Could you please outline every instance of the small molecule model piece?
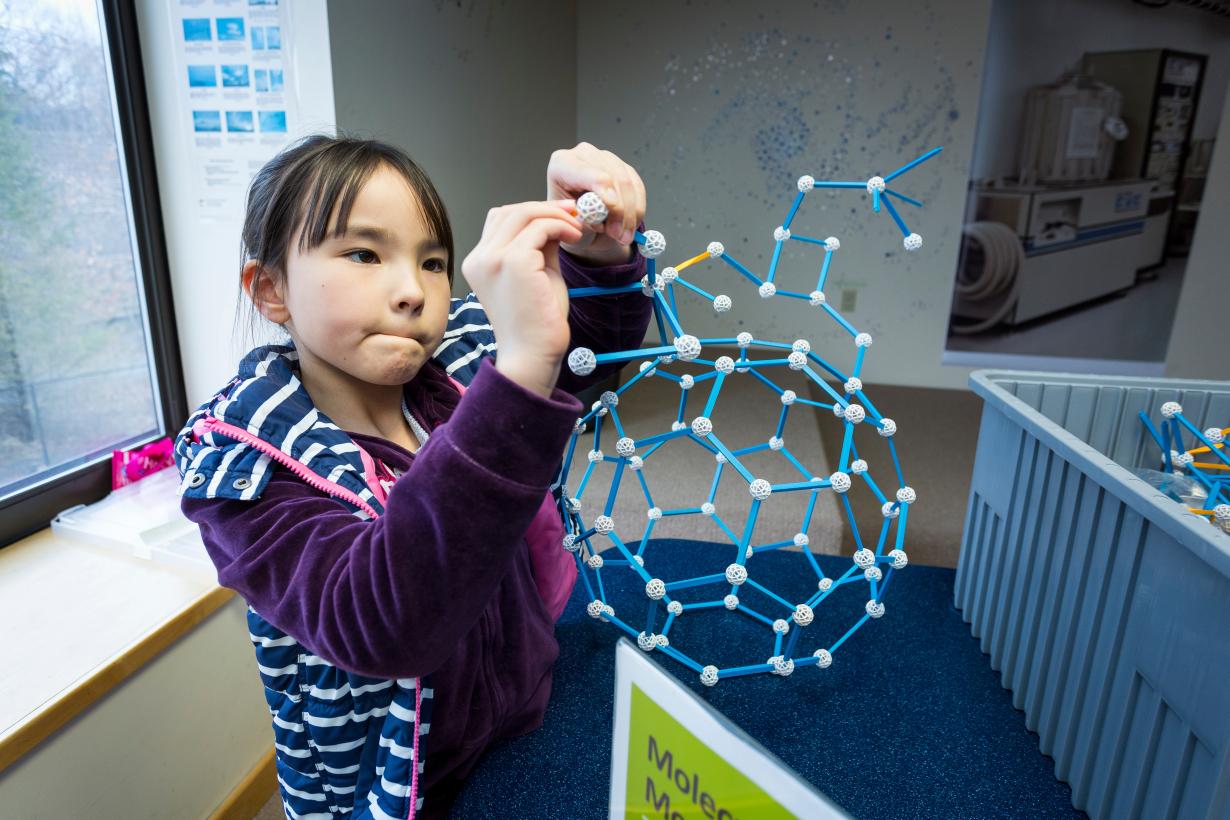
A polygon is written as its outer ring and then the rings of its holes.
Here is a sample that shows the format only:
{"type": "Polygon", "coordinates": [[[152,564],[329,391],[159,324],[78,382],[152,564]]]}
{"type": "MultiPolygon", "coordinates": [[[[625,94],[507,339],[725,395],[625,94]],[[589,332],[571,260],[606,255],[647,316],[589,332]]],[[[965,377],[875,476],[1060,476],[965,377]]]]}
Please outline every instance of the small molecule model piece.
{"type": "MultiPolygon", "coordinates": [[[[660,343],[635,350],[597,352],[579,346],[568,353],[568,367],[579,376],[611,363],[639,362],[636,375],[594,405],[575,425],[555,488],[566,531],[562,546],[577,562],[592,618],[613,624],[647,652],[660,652],[693,670],[706,687],[722,679],[760,673],[788,676],[798,667],[829,668],[837,649],[868,621],[885,616],[884,594],[893,576],[909,564],[904,545],[909,510],[918,496],[905,482],[893,440],[898,424],[882,415],[865,393],[861,374],[873,337],[857,330],[823,296],[833,258],[842,245],[837,236],[821,239],[800,235],[790,227],[806,195],[818,189],[857,189],[871,198],[872,212],[888,211],[908,251],[919,250],[923,239],[907,227],[892,200],[922,205],[888,186],[894,179],[940,152],[937,147],[888,174],[850,182],[819,181],[803,174],[786,218],[770,230],[774,247],[766,275],[762,279],[714,240],[696,255],[658,270],[656,261],[667,249],[666,237],[656,230],[634,233],[648,272],[639,284],[609,288],[591,287],[569,290],[570,299],[638,291],[651,301],[660,343]],[[679,298],[690,293],[705,299],[718,315],[732,311],[732,297],[711,294],[684,276],[685,271],[704,262],[727,264],[764,298],[790,298],[806,302],[850,334],[853,366],[847,373],[818,355],[808,340],[772,341],[744,331],[733,338],[699,338],[685,331],[679,298]],[[731,543],[733,563],[690,578],[667,578],[654,571],[652,532],[665,516],[696,516],[697,525],[716,526],[731,543]],[[716,468],[709,491],[692,509],[663,509],[654,502],[651,486],[655,452],[673,440],[711,452],[716,468]],[[752,447],[730,449],[712,418],[724,381],[737,378],[760,383],[774,395],[775,432],[752,447]],[[746,620],[765,633],[764,648],[748,645],[747,665],[722,668],[706,661],[707,648],[669,637],[675,622],[702,610],[746,620]],[[807,532],[818,495],[829,491],[841,498],[858,548],[847,570],[837,578],[826,577],[810,552],[807,532]],[[824,478],[806,468],[783,435],[789,413],[819,410],[846,429],[837,469],[824,478]],[[670,380],[679,386],[679,410],[668,431],[639,439],[627,433],[620,418],[620,397],[647,377],[670,380]],[[802,572],[813,577],[805,600],[789,600],[756,581],[755,557],[760,551],[797,549],[802,572]],[[789,493],[804,493],[809,501],[802,525],[792,538],[778,543],[751,543],[759,508],[789,493]],[[824,255],[814,287],[805,292],[785,289],[777,279],[782,250],[788,241],[814,247],[824,255]],[[722,476],[746,483],[750,511],[743,535],[731,531],[714,503],[722,476]],[[876,483],[854,436],[869,425],[892,458],[895,487],[876,483]],[[845,494],[859,491],[871,492],[882,507],[876,540],[864,540],[845,494]],[[777,386],[769,376],[776,368],[803,373],[833,404],[803,399],[777,386]],[[748,454],[769,453],[800,473],[799,480],[772,482],[747,468],[748,454]],[[608,494],[597,517],[583,519],[581,500],[597,469],[614,470],[608,494]],[[637,487],[644,495],[646,514],[634,522],[614,519],[613,512],[620,488],[637,487]],[[614,572],[635,574],[635,601],[608,601],[612,587],[602,576],[614,572]],[[858,607],[845,634],[827,635],[840,616],[830,613],[833,599],[858,607]],[[574,496],[568,486],[574,454],[589,453],[574,496]],[[737,345],[738,357],[702,358],[710,345],[737,345]],[[688,398],[707,387],[704,408],[687,414],[688,398]],[[853,601],[831,596],[852,584],[863,585],[853,601]],[[615,436],[614,455],[601,451],[603,434],[615,436]],[[675,363],[688,363],[701,373],[673,373],[675,363]],[[644,623],[633,626],[629,613],[647,610],[644,623]],[[634,525],[645,527],[635,540],[625,528],[634,525]],[[579,444],[585,434],[592,435],[592,447],[579,444]]],[[[577,201],[578,216],[593,225],[607,217],[599,197],[585,193],[577,201]]]]}
{"type": "Polygon", "coordinates": [[[1210,427],[1202,431],[1185,416],[1181,404],[1170,400],[1161,405],[1159,412],[1163,419],[1159,427],[1154,425],[1144,410],[1138,414],[1148,433],[1161,450],[1162,472],[1188,476],[1197,482],[1207,495],[1201,507],[1187,507],[1189,512],[1204,517],[1226,533],[1230,533],[1230,452],[1226,448],[1226,435],[1230,433],[1230,428],[1210,427]],[[1186,448],[1183,443],[1185,431],[1195,442],[1191,448],[1186,448]]]}

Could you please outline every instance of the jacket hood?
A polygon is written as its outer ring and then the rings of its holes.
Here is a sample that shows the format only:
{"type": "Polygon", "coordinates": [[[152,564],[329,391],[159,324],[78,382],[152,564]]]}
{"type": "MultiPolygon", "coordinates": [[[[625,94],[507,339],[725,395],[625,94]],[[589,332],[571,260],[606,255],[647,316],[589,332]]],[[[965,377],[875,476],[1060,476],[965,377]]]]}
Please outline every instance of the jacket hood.
{"type": "Polygon", "coordinates": [[[318,410],[300,380],[298,354],[292,343],[256,347],[241,360],[237,374],[223,389],[193,412],[175,439],[175,455],[181,478],[179,494],[186,497],[249,500],[259,498],[271,477],[273,462],[289,456],[325,481],[337,484],[376,507],[377,503],[366,484],[359,450],[352,438],[318,410]],[[208,429],[214,419],[260,440],[264,445],[255,445],[216,429],[208,429]]]}

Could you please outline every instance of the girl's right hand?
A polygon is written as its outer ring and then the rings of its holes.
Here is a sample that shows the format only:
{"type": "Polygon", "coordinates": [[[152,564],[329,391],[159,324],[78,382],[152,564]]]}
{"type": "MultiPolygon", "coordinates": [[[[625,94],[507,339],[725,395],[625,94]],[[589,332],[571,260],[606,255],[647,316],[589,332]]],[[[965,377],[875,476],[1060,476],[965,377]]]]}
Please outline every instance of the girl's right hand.
{"type": "Polygon", "coordinates": [[[559,269],[558,250],[559,242],[576,242],[582,237],[582,223],[573,213],[575,200],[555,200],[543,202],[527,202],[490,209],[479,242],[462,262],[462,273],[486,311],[499,347],[495,368],[518,384],[545,397],[551,395],[570,341],[567,288],[559,269]]]}

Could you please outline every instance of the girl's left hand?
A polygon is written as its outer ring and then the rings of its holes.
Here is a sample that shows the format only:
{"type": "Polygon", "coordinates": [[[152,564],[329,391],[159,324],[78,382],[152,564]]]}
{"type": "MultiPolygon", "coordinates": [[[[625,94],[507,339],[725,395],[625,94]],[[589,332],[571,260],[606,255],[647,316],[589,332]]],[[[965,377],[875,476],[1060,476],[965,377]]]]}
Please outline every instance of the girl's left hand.
{"type": "Polygon", "coordinates": [[[646,194],[642,180],[634,169],[611,152],[599,149],[588,143],[582,142],[573,148],[556,150],[551,156],[547,171],[548,200],[573,199],[590,190],[600,196],[610,213],[605,223],[586,227],[580,240],[574,243],[561,242],[560,247],[576,257],[590,263],[604,265],[627,262],[635,254],[633,232],[644,217],[646,209],[646,194]]]}

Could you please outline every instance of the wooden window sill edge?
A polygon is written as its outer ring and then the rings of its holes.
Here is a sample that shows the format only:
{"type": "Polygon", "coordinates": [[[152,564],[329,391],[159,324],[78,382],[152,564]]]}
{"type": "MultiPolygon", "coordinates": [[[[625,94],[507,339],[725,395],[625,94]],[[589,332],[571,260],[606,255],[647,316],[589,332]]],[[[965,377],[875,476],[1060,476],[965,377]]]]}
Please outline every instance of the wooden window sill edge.
{"type": "MultiPolygon", "coordinates": [[[[0,774],[40,743],[138,671],[234,597],[233,591],[213,583],[158,622],[152,624],[146,632],[104,661],[95,665],[29,713],[0,732],[0,774]]],[[[28,542],[40,539],[40,543],[19,542],[0,552],[0,582],[6,569],[6,554],[24,547],[35,552],[23,555],[25,564],[35,563],[51,553],[56,540],[47,530],[29,537],[28,542]]]]}

